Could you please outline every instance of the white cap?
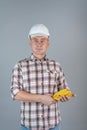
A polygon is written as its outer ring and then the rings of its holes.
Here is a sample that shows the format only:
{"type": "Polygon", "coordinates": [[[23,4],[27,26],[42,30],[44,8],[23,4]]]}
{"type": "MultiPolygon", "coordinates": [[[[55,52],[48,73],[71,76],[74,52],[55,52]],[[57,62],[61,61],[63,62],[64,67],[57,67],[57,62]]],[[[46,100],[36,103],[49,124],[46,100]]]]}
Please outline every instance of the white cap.
{"type": "Polygon", "coordinates": [[[28,35],[28,39],[29,37],[40,36],[48,36],[46,37],[50,36],[48,28],[44,25],[42,24],[37,24],[33,26],[30,30],[28,35]]]}

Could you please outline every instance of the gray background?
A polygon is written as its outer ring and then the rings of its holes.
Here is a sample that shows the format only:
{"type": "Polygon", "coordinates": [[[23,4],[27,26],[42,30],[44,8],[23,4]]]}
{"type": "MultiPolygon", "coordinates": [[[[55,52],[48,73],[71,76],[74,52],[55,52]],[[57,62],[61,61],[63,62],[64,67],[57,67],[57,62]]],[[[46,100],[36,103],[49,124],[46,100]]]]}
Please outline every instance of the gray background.
{"type": "Polygon", "coordinates": [[[20,130],[20,102],[12,100],[10,94],[11,73],[13,67],[17,61],[26,57],[30,56],[31,50],[29,46],[28,41],[27,35],[30,28],[33,24],[42,23],[46,25],[49,28],[51,36],[50,39],[50,47],[47,53],[48,57],[57,61],[61,63],[62,67],[64,70],[69,86],[73,92],[77,94],[77,97],[72,99],[66,103],[59,103],[61,111],[62,121],[63,122],[61,130],[86,130],[87,128],[86,121],[87,123],[87,111],[86,113],[87,107],[86,97],[87,91],[87,71],[86,67],[87,63],[86,54],[87,42],[86,44],[87,38],[87,0],[32,0],[0,0],[0,130],[20,130]]]}

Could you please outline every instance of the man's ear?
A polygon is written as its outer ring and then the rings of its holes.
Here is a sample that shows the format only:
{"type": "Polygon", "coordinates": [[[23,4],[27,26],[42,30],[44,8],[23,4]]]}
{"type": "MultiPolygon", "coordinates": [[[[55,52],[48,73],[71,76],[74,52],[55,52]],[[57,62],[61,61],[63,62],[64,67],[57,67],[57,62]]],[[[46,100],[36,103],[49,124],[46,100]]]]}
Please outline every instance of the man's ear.
{"type": "Polygon", "coordinates": [[[31,38],[29,41],[29,45],[31,46],[31,38]]]}

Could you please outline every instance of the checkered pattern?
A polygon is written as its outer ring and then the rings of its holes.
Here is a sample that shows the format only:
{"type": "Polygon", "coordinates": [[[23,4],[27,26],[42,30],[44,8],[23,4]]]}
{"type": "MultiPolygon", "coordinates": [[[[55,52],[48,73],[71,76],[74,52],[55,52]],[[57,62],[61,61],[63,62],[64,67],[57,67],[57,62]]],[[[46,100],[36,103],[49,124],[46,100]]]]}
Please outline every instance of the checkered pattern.
{"type": "MultiPolygon", "coordinates": [[[[37,94],[46,94],[50,93],[53,94],[63,88],[66,88],[67,86],[63,71],[61,68],[60,64],[52,60],[47,59],[46,57],[41,61],[37,60],[32,54],[31,57],[20,61],[15,65],[13,70],[12,73],[12,79],[11,94],[13,99],[14,97],[21,89],[30,93],[37,94]]],[[[32,102],[22,102],[21,100],[21,124],[29,128],[31,128],[31,130],[48,130],[48,129],[56,126],[59,122],[61,120],[58,105],[57,103],[49,106],[45,105],[41,103],[36,102],[30,103],[32,102]]]]}

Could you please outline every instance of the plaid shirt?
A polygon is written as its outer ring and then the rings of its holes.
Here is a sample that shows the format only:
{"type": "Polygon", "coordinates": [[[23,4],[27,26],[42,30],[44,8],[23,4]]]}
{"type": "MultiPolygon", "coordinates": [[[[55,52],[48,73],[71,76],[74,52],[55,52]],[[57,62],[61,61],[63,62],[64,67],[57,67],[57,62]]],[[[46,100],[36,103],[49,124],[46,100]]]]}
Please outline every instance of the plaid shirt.
{"type": "MultiPolygon", "coordinates": [[[[15,65],[13,70],[12,73],[12,79],[11,94],[13,99],[14,97],[21,89],[27,92],[35,94],[46,94],[50,93],[53,94],[63,88],[66,88],[67,86],[67,85],[62,68],[61,68],[60,64],[52,60],[50,60],[45,57],[44,58],[42,61],[37,60],[32,54],[31,57],[20,61],[15,65]]],[[[41,103],[35,102],[25,102],[21,101],[21,124],[29,128],[31,128],[31,130],[47,130],[54,127],[60,122],[61,118],[60,119],[60,114],[58,106],[58,103],[48,106],[41,103]]]]}

